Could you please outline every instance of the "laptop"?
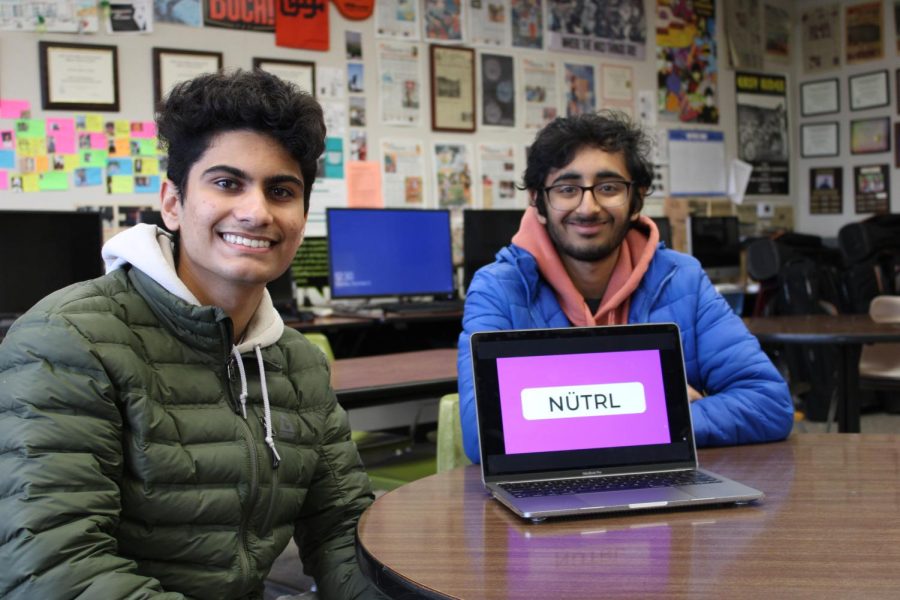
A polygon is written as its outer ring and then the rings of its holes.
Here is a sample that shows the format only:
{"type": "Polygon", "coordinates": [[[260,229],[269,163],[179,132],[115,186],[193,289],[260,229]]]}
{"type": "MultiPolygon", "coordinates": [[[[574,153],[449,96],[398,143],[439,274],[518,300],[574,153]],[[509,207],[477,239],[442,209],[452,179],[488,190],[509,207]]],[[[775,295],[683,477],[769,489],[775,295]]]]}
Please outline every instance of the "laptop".
{"type": "Polygon", "coordinates": [[[553,517],[702,505],[752,502],[764,497],[760,491],[698,467],[679,330],[673,322],[602,327],[494,331],[473,333],[471,343],[483,483],[492,496],[522,518],[538,521],[553,517]]]}

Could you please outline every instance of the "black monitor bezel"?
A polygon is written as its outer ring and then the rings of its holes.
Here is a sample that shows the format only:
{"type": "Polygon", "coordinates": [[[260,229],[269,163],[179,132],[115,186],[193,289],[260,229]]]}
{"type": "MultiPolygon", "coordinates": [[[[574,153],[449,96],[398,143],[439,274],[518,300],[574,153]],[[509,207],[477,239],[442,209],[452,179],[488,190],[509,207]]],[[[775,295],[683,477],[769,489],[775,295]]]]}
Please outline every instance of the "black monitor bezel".
{"type": "MultiPolygon", "coordinates": [[[[463,254],[463,289],[467,290],[477,270],[492,261],[484,262],[480,260],[477,263],[472,260],[471,254],[468,250],[471,248],[470,239],[471,231],[470,220],[488,214],[492,214],[493,216],[502,215],[510,217],[514,217],[517,222],[521,222],[521,219],[524,213],[524,209],[472,209],[468,208],[463,211],[463,238],[462,242],[463,254]]],[[[497,248],[497,251],[511,242],[511,235],[504,245],[497,248]]]]}
{"type": "MultiPolygon", "coordinates": [[[[82,255],[94,254],[96,262],[92,268],[85,263],[84,268],[78,270],[74,277],[65,282],[54,284],[38,291],[27,306],[23,304],[7,305],[6,301],[12,301],[0,295],[0,314],[16,316],[25,312],[45,296],[68,285],[104,275],[104,271],[101,250],[104,242],[103,235],[103,214],[95,211],[17,210],[3,210],[0,217],[6,223],[13,219],[21,217],[36,221],[35,226],[42,220],[51,219],[77,219],[85,222],[85,228],[89,222],[95,221],[96,227],[90,240],[82,240],[92,245],[82,255]]],[[[40,243],[45,246],[56,241],[44,235],[40,243]]],[[[9,288],[21,291],[22,280],[17,279],[17,284],[9,288]]],[[[52,269],[53,265],[42,263],[41,268],[46,275],[46,269],[52,269]]],[[[62,257],[72,257],[71,247],[68,252],[59,251],[62,257]]],[[[4,263],[8,266],[14,264],[7,254],[4,263]]],[[[28,232],[29,225],[22,224],[23,232],[28,232]]],[[[15,274],[4,275],[15,279],[15,274]]],[[[33,234],[40,234],[40,231],[34,231],[33,234]]],[[[5,268],[0,264],[0,271],[5,268]]],[[[6,286],[0,280],[0,285],[6,286]]],[[[14,263],[20,265],[20,261],[14,263]]]]}

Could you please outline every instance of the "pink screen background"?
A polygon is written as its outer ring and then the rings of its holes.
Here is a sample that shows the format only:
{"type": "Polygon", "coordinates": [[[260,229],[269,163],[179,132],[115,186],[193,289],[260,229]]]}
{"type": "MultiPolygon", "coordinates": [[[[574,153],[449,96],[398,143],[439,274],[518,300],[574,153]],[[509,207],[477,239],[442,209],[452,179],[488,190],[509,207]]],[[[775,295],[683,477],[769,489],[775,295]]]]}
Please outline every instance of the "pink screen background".
{"type": "Polygon", "coordinates": [[[502,420],[506,453],[511,454],[669,443],[671,441],[666,410],[659,351],[655,350],[528,357],[498,358],[497,363],[502,420]],[[625,382],[639,382],[643,384],[646,397],[646,412],[639,414],[556,419],[528,421],[521,414],[521,391],[525,388],[584,385],[625,382]]]}

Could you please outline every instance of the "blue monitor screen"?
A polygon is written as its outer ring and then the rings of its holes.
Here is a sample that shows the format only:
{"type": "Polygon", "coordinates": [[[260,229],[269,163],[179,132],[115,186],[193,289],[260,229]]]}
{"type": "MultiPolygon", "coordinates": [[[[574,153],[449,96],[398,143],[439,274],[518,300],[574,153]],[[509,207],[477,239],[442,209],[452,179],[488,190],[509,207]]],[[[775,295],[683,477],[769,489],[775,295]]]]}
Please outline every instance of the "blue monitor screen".
{"type": "Polygon", "coordinates": [[[425,295],[450,295],[454,293],[454,279],[449,210],[399,209],[356,209],[328,208],[326,217],[329,261],[329,280],[332,298],[347,298],[425,295]]]}

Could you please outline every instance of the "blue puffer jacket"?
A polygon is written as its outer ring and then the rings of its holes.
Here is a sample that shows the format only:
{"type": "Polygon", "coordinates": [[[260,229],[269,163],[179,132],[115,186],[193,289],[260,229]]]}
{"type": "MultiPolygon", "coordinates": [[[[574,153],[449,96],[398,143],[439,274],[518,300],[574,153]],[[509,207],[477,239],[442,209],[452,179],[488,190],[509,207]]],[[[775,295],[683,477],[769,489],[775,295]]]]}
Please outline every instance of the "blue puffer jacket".
{"type": "MultiPolygon", "coordinates": [[[[706,397],[691,404],[696,441],[699,446],[762,442],[783,439],[790,433],[793,421],[793,405],[787,386],[759,345],[727,303],[716,291],[697,261],[692,257],[659,246],[640,285],[630,299],[629,323],[674,322],[680,327],[688,382],[706,397]]],[[[515,245],[509,245],[497,254],[497,260],[476,273],[467,293],[458,357],[460,409],[465,450],[471,460],[478,463],[479,453],[469,338],[473,332],[489,330],[564,327],[572,326],[558,304],[554,291],[540,275],[534,256],[515,245]]]]}

